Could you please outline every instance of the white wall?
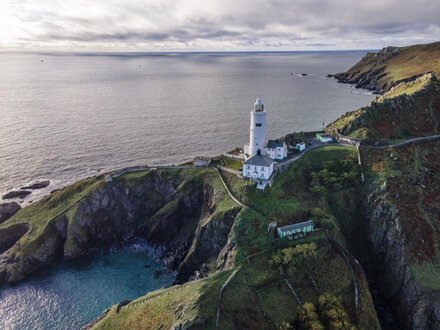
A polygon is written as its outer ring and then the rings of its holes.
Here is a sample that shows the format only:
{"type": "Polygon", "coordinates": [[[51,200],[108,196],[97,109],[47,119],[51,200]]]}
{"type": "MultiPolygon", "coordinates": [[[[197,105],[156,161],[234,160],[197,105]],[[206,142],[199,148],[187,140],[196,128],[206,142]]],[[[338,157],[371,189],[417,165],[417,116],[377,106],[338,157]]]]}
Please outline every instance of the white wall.
{"type": "Polygon", "coordinates": [[[250,137],[249,152],[250,157],[258,153],[257,152],[259,148],[263,154],[265,152],[266,132],[266,111],[251,111],[250,137]]]}
{"type": "Polygon", "coordinates": [[[272,159],[282,160],[283,159],[286,157],[287,157],[287,145],[284,149],[284,147],[278,147],[274,149],[272,149],[266,148],[266,155],[272,159]]]}
{"type": "Polygon", "coordinates": [[[273,173],[273,162],[270,167],[263,166],[247,165],[243,165],[243,177],[252,178],[253,178],[253,173],[257,171],[257,179],[269,179],[273,173]]]}

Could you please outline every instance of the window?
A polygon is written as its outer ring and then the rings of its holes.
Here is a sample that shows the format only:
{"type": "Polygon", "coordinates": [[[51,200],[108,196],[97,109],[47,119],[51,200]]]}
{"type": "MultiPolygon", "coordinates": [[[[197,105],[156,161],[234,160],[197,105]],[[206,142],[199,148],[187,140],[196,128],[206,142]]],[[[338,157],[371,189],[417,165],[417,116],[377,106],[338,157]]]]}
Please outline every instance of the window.
{"type": "Polygon", "coordinates": [[[263,125],[261,123],[257,123],[256,126],[257,127],[261,127],[263,125]]]}

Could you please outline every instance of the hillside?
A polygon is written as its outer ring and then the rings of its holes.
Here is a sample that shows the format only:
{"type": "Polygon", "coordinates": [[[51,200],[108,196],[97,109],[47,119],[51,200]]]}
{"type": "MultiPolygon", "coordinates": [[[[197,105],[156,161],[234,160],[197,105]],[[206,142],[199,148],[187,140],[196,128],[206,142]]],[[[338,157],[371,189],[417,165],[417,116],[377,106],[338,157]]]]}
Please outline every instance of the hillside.
{"type": "Polygon", "coordinates": [[[301,324],[305,322],[304,315],[311,308],[316,308],[317,323],[341,322],[361,328],[378,329],[379,325],[364,272],[349,253],[361,227],[359,213],[361,201],[354,192],[360,186],[355,149],[343,147],[323,147],[310,152],[278,177],[273,188],[262,195],[245,181],[227,173],[223,173],[225,180],[237,196],[250,205],[250,209],[242,209],[229,198],[215,169],[160,169],[125,174],[107,183],[102,177],[90,178],[68,187],[30,206],[24,208],[0,225],[0,280],[4,283],[12,283],[23,279],[36,270],[63,258],[74,258],[85,253],[91,248],[104,248],[117,241],[138,237],[145,238],[162,253],[162,259],[172,269],[176,270],[176,285],[150,293],[121,307],[113,306],[92,327],[99,329],[134,328],[139,329],[173,328],[215,329],[218,321],[218,329],[275,329],[287,324],[301,324]],[[287,239],[277,240],[267,230],[269,223],[275,220],[281,225],[301,221],[311,216],[315,219],[319,230],[305,238],[291,241],[287,239]],[[287,263],[277,264],[277,255],[294,251],[299,255],[287,263]],[[338,311],[338,319],[332,321],[326,315],[326,309],[338,311]],[[329,177],[325,174],[330,168],[344,168],[350,175],[337,171],[329,177]],[[307,257],[300,251],[309,251],[307,257]]]}
{"type": "MultiPolygon", "coordinates": [[[[214,272],[206,278],[147,295],[119,309],[115,305],[93,327],[97,329],[109,329],[133,327],[141,329],[161,328],[186,329],[215,329],[218,319],[218,329],[277,329],[287,324],[301,326],[301,312],[305,303],[309,303],[318,308],[320,296],[329,294],[342,304],[341,315],[346,315],[346,321],[363,329],[378,329],[379,326],[364,273],[362,269],[345,250],[353,242],[350,233],[353,228],[359,228],[359,201],[353,193],[359,182],[355,179],[346,181],[342,186],[322,186],[324,190],[332,192],[331,196],[323,197],[312,189],[312,173],[322,171],[324,161],[333,162],[342,159],[351,167],[356,178],[355,152],[353,148],[327,147],[306,154],[302,159],[278,177],[273,188],[262,195],[245,181],[227,173],[223,173],[225,180],[234,193],[249,205],[251,209],[244,209],[237,215],[230,233],[227,244],[217,260],[217,265],[227,264],[234,265],[232,270],[214,272]],[[267,230],[269,223],[275,220],[281,225],[303,220],[313,214],[321,229],[306,238],[292,241],[275,239],[267,230]],[[274,255],[287,248],[303,247],[311,243],[316,244],[316,256],[308,261],[299,261],[293,272],[282,272],[272,264],[274,255]],[[344,203],[329,203],[333,198],[344,203]],[[355,292],[355,286],[359,290],[358,303],[355,292]],[[349,205],[344,214],[338,211],[349,205]]],[[[319,323],[327,324],[326,318],[319,313],[319,323]]]]}
{"type": "Polygon", "coordinates": [[[440,74],[440,42],[430,44],[418,45],[403,47],[387,47],[376,53],[368,53],[356,64],[346,72],[335,74],[334,76],[339,82],[354,84],[359,88],[364,88],[372,90],[379,93],[383,93],[388,91],[394,86],[402,82],[409,81],[417,77],[427,73],[432,72],[438,75],[440,74]]]}
{"type": "Polygon", "coordinates": [[[439,229],[440,219],[440,182],[439,178],[440,168],[440,142],[433,141],[398,147],[381,148],[367,147],[360,147],[366,181],[365,187],[369,237],[378,288],[382,294],[384,300],[389,302],[396,316],[407,328],[418,329],[439,329],[440,291],[440,233],[439,229]]]}
{"type": "Polygon", "coordinates": [[[352,112],[347,113],[328,126],[327,129],[332,130],[336,130],[343,135],[362,140],[366,143],[372,144],[377,143],[392,143],[406,138],[433,135],[440,133],[440,83],[434,75],[430,74],[426,74],[412,81],[398,84],[383,95],[377,98],[370,105],[352,112]]]}

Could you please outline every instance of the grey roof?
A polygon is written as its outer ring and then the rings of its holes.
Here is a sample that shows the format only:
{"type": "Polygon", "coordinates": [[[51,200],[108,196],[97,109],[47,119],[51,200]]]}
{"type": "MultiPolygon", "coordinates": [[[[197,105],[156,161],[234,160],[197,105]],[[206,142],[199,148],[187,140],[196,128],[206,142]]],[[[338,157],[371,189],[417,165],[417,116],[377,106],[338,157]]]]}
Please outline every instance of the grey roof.
{"type": "Polygon", "coordinates": [[[277,229],[281,231],[289,231],[297,229],[301,229],[308,226],[313,225],[315,225],[314,224],[313,220],[309,220],[307,221],[298,223],[289,225],[288,226],[278,227],[277,229]]]}
{"type": "Polygon", "coordinates": [[[274,149],[278,147],[283,147],[284,145],[284,141],[280,140],[268,140],[267,147],[267,148],[272,149],[274,149]]]}
{"type": "Polygon", "coordinates": [[[270,167],[273,162],[273,161],[270,157],[258,154],[257,154],[247,159],[244,163],[244,165],[252,165],[261,166],[270,167]]]}

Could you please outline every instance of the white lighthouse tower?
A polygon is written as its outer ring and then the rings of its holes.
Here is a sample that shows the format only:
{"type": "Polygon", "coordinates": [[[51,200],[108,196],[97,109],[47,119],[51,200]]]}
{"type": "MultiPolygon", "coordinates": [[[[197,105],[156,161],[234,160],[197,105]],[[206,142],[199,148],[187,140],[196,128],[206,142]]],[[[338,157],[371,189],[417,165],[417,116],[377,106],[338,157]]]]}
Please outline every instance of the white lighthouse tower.
{"type": "Polygon", "coordinates": [[[248,158],[256,155],[259,150],[261,154],[265,154],[266,130],[266,112],[264,109],[264,105],[261,99],[257,98],[254,106],[254,110],[250,112],[251,117],[250,130],[250,137],[249,146],[245,145],[244,151],[248,158]]]}

